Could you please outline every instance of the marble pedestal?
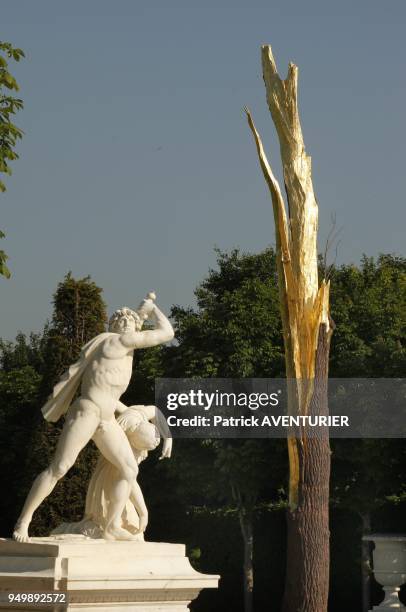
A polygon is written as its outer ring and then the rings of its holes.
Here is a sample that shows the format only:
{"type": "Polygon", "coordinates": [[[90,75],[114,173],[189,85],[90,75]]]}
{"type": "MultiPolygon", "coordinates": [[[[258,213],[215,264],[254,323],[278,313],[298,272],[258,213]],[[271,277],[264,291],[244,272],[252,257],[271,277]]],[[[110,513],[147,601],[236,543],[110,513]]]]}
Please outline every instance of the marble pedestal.
{"type": "Polygon", "coordinates": [[[133,611],[138,612],[186,612],[189,604],[203,588],[217,588],[219,576],[200,574],[192,568],[185,554],[185,546],[181,544],[146,542],[124,542],[87,539],[83,536],[65,536],[61,539],[56,537],[42,538],[32,538],[29,543],[17,543],[11,540],[0,540],[0,610],[61,610],[95,612],[133,611]],[[67,592],[68,605],[28,604],[9,605],[7,594],[11,593],[40,593],[67,592]]]}

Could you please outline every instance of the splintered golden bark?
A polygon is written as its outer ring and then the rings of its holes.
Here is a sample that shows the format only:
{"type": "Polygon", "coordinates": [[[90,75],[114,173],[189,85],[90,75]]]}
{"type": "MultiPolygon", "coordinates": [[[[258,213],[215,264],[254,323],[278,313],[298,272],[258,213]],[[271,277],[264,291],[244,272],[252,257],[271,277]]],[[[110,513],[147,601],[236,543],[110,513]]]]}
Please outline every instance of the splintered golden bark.
{"type": "MultiPolygon", "coordinates": [[[[276,242],[278,275],[280,287],[281,310],[284,330],[288,328],[289,322],[288,303],[287,299],[289,295],[294,295],[295,291],[294,286],[294,278],[292,273],[290,236],[283,197],[278,182],[274,176],[265,154],[261,139],[256,129],[248,108],[245,108],[249,125],[253,133],[255,140],[260,164],[266,181],[270,190],[272,201],[274,215],[276,242]]],[[[287,355],[291,355],[292,348],[289,334],[284,336],[285,340],[285,350],[287,355]]],[[[289,370],[289,376],[294,378],[295,374],[294,370],[289,370]]],[[[291,356],[287,361],[287,367],[291,367],[291,356]]]]}
{"type": "MultiPolygon", "coordinates": [[[[327,332],[329,325],[329,284],[323,280],[319,287],[317,248],[318,208],[313,188],[311,172],[311,159],[305,151],[297,104],[297,91],[298,69],[294,64],[290,64],[286,81],[279,77],[270,46],[262,46],[262,65],[268,105],[278,134],[288,208],[288,217],[281,190],[264,152],[263,145],[249,110],[245,109],[249,125],[254,137],[261,168],[271,193],[275,224],[278,278],[285,346],[286,370],[288,379],[296,379],[297,383],[288,385],[290,389],[288,400],[290,413],[307,414],[313,391],[312,381],[315,375],[316,351],[320,325],[325,324],[327,332]]],[[[300,467],[298,457],[298,445],[303,443],[302,439],[290,438],[288,442],[290,466],[290,506],[293,510],[298,504],[300,467]]]]}

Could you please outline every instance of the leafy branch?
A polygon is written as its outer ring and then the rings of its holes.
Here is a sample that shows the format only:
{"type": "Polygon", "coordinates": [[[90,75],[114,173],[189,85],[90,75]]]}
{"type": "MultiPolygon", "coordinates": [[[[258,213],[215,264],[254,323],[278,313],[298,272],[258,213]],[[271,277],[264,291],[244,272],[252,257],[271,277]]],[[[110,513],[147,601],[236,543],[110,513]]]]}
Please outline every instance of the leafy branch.
{"type": "MultiPolygon", "coordinates": [[[[8,68],[9,60],[13,60],[19,62],[21,58],[25,57],[24,52],[19,48],[14,48],[10,43],[0,41],[0,173],[11,175],[12,171],[10,167],[10,162],[15,160],[19,157],[15,150],[17,142],[23,135],[23,131],[17,126],[12,121],[14,115],[23,108],[23,100],[10,94],[14,91],[19,91],[19,86],[14,76],[10,73],[8,68]]],[[[0,250],[0,274],[8,278],[10,277],[10,272],[6,265],[7,256],[4,251],[0,250]]],[[[6,187],[3,181],[0,179],[0,192],[6,191],[6,187]]],[[[0,238],[4,238],[4,233],[0,231],[0,238]]]]}

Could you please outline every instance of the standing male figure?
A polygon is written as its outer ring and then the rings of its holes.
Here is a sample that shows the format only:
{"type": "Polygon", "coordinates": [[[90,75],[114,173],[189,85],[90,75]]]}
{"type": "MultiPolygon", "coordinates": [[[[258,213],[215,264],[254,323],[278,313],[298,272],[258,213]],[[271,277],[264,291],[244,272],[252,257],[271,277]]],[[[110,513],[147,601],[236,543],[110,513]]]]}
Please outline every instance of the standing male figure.
{"type": "MultiPolygon", "coordinates": [[[[173,328],[167,318],[154,303],[155,295],[150,292],[137,312],[125,307],[116,311],[109,321],[109,332],[98,335],[83,347],[80,359],[72,365],[54,388],[53,393],[42,410],[46,420],[55,421],[67,411],[65,422],[54,457],[49,467],[36,478],[28,495],[13,534],[14,539],[21,542],[29,541],[28,529],[33,513],[52,491],[58,481],[73,465],[79,453],[92,438],[100,451],[119,471],[119,478],[115,484],[108,510],[108,514],[104,537],[115,540],[136,538],[121,526],[121,516],[129,495],[132,483],[138,473],[138,466],[127,437],[115,418],[115,412],[122,412],[128,408],[119,399],[128,387],[131,376],[134,349],[148,348],[170,341],[174,336],[173,328]],[[154,321],[154,329],[141,331],[143,321],[148,318],[154,321]],[[80,396],[72,402],[80,385],[80,396]]],[[[165,440],[162,456],[170,456],[171,440],[165,440]]]]}

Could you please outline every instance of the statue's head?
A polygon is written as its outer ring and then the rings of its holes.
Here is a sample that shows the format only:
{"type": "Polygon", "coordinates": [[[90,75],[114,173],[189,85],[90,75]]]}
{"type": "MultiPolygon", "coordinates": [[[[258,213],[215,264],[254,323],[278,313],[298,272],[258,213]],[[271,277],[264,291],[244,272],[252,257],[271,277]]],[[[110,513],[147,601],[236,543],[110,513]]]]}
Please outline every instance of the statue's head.
{"type": "Polygon", "coordinates": [[[138,451],[150,451],[155,449],[160,443],[160,436],[156,426],[149,422],[143,412],[134,408],[129,408],[117,417],[117,421],[126,434],[132,447],[138,451]]]}
{"type": "Polygon", "coordinates": [[[139,315],[134,311],[127,307],[122,307],[114,312],[109,321],[109,331],[116,333],[123,333],[131,331],[140,331],[142,327],[143,322],[139,315]]]}
{"type": "Polygon", "coordinates": [[[145,421],[140,424],[135,431],[127,434],[130,442],[131,446],[137,450],[142,451],[150,451],[155,449],[159,445],[160,441],[160,437],[157,428],[152,423],[145,421]]]}

